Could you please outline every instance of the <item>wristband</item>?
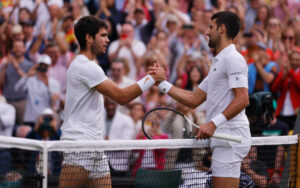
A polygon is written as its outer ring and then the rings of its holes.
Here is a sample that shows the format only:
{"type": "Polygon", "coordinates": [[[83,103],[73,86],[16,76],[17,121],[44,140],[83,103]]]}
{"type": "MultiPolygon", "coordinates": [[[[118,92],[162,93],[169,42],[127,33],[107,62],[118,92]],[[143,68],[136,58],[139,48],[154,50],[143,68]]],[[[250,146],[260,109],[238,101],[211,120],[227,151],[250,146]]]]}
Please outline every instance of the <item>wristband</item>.
{"type": "Polygon", "coordinates": [[[137,82],[137,84],[140,88],[142,91],[143,92],[144,92],[154,85],[155,83],[155,82],[152,76],[150,75],[146,75],[146,76],[142,78],[142,79],[137,82]]]}
{"type": "Polygon", "coordinates": [[[166,93],[168,93],[171,88],[173,85],[167,81],[166,82],[165,80],[161,82],[158,86],[161,92],[166,93]]]}
{"type": "Polygon", "coordinates": [[[211,121],[214,123],[216,127],[218,127],[223,124],[227,122],[227,120],[225,116],[221,113],[220,114],[214,117],[214,119],[213,117],[211,121]]]}

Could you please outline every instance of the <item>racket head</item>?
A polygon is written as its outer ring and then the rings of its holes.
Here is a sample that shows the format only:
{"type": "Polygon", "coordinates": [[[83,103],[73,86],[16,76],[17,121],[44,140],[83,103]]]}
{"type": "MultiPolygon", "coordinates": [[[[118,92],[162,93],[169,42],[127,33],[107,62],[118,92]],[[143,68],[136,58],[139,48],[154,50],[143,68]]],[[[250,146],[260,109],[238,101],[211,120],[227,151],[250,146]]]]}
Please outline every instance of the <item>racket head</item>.
{"type": "Polygon", "coordinates": [[[145,136],[149,139],[159,139],[163,137],[165,138],[167,136],[168,139],[192,138],[192,126],[183,114],[173,109],[167,108],[156,108],[146,113],[146,114],[143,119],[142,124],[142,129],[145,136]]]}

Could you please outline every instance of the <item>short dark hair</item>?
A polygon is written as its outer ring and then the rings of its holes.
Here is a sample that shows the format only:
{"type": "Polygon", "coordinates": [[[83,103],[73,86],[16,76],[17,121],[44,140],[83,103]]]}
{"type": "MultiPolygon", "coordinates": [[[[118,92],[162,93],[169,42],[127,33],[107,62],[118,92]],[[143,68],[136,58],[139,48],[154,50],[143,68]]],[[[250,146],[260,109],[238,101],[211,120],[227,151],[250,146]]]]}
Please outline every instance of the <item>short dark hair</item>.
{"type": "Polygon", "coordinates": [[[86,48],[86,36],[87,34],[95,38],[95,36],[99,31],[99,30],[103,28],[107,29],[108,28],[107,24],[103,21],[99,19],[92,16],[86,16],[79,19],[74,28],[74,32],[79,44],[81,49],[85,50],[86,48]]]}
{"type": "Polygon", "coordinates": [[[214,14],[211,18],[211,20],[212,20],[216,19],[216,23],[218,28],[223,24],[225,25],[226,29],[226,34],[228,38],[233,39],[234,39],[239,32],[239,31],[241,27],[241,22],[239,17],[235,13],[228,11],[222,11],[214,14]]]}

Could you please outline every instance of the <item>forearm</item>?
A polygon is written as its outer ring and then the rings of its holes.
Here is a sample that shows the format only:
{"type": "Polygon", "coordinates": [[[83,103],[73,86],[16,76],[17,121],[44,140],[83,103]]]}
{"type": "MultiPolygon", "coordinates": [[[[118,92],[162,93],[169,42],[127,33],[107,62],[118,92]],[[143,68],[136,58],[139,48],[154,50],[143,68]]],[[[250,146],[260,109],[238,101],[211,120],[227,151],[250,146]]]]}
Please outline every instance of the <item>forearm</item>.
{"type": "Polygon", "coordinates": [[[5,66],[2,70],[1,68],[0,75],[0,88],[4,88],[3,87],[5,83],[5,76],[6,70],[5,66]]]}
{"type": "Polygon", "coordinates": [[[228,120],[232,119],[234,117],[247,107],[249,105],[249,101],[248,92],[246,88],[244,91],[239,93],[238,96],[236,93],[235,96],[231,102],[223,112],[222,112],[223,114],[226,118],[228,120]]]}
{"type": "Polygon", "coordinates": [[[65,54],[67,52],[68,48],[66,43],[61,37],[56,34],[54,37],[56,42],[57,42],[59,48],[61,52],[61,54],[65,54]]]}
{"type": "Polygon", "coordinates": [[[259,74],[263,80],[264,81],[268,84],[271,84],[272,80],[273,82],[274,76],[272,73],[267,73],[264,69],[260,64],[256,64],[256,67],[259,74]]]}
{"type": "Polygon", "coordinates": [[[16,92],[21,91],[26,91],[27,89],[27,84],[28,78],[29,77],[25,76],[23,77],[16,83],[15,87],[15,91],[18,91],[16,92]]]}
{"type": "Polygon", "coordinates": [[[116,51],[110,54],[109,55],[109,60],[112,61],[116,59],[118,54],[121,47],[120,44],[116,51]]]}
{"type": "Polygon", "coordinates": [[[275,161],[275,168],[274,166],[275,171],[280,171],[280,170],[282,163],[284,152],[284,147],[282,146],[278,146],[277,149],[275,161]]]}
{"type": "Polygon", "coordinates": [[[16,68],[17,73],[18,73],[21,78],[27,75],[26,74],[19,66],[18,68],[16,68]]]}
{"type": "Polygon", "coordinates": [[[194,92],[189,91],[173,86],[168,93],[169,97],[170,96],[179,102],[193,109],[197,107],[199,105],[203,103],[206,99],[206,93],[201,90],[202,91],[201,93],[199,88],[194,92]]]}
{"type": "Polygon", "coordinates": [[[38,52],[43,40],[43,38],[39,37],[37,39],[32,46],[29,52],[30,54],[34,54],[38,52]]]}

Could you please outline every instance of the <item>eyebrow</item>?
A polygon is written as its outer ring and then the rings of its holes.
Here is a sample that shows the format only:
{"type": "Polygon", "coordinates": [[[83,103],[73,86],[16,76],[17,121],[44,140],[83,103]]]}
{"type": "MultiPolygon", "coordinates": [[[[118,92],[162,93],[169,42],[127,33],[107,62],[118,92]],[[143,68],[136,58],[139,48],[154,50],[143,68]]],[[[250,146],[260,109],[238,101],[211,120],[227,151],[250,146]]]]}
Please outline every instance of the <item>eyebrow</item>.
{"type": "Polygon", "coordinates": [[[100,36],[107,36],[109,34],[106,32],[102,33],[101,32],[100,36]]]}

